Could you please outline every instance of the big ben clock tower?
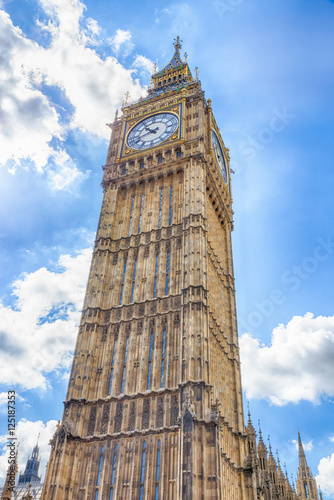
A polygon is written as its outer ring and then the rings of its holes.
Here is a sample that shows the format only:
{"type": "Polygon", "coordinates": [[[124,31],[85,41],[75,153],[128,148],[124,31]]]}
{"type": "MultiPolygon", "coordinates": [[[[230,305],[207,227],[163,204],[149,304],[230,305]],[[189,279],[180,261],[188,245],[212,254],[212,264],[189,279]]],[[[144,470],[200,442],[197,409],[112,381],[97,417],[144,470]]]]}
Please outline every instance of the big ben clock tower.
{"type": "Polygon", "coordinates": [[[213,114],[210,100],[206,100],[197,77],[193,78],[188,65],[180,56],[180,37],[174,42],[175,52],[169,64],[154,74],[147,97],[123,106],[123,114],[110,125],[112,133],[102,181],[104,195],[63,417],[54,435],[43,495],[44,500],[86,499],[95,500],[256,499],[249,458],[251,446],[244,426],[231,242],[232,208],[229,156],[213,114]]]}

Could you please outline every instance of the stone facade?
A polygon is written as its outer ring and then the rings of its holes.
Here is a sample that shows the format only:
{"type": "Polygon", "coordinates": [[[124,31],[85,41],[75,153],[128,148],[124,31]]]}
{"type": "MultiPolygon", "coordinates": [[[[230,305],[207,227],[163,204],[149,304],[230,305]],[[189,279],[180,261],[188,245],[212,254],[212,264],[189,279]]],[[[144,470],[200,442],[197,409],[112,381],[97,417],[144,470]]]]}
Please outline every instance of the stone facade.
{"type": "MultiPolygon", "coordinates": [[[[133,104],[124,104],[122,117],[115,117],[102,183],[104,195],[82,315],[62,421],[55,433],[43,491],[43,500],[162,499],[169,500],[184,499],[195,500],[296,498],[296,494],[285,477],[278,477],[278,468],[270,469],[273,459],[256,439],[250,425],[244,426],[231,239],[233,229],[229,153],[221,138],[213,114],[210,100],[206,101],[199,81],[193,79],[187,64],[180,59],[178,38],[173,59],[163,70],[154,75],[148,97],[133,104]],[[167,140],[139,150],[131,149],[127,142],[128,133],[145,118],[158,113],[170,113],[178,119],[178,128],[167,140]],[[218,135],[226,168],[225,181],[214,153],[212,131],[218,135]]],[[[147,129],[150,135],[163,125],[147,129]]]]}

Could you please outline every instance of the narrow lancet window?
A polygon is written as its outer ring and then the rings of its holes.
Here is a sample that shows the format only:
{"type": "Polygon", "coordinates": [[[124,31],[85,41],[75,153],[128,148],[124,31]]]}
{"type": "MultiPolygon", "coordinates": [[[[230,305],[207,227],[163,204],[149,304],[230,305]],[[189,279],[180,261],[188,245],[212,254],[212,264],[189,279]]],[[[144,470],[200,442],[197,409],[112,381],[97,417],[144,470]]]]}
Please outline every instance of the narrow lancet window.
{"type": "Polygon", "coordinates": [[[154,283],[153,298],[156,298],[157,292],[157,283],[158,275],[159,259],[159,255],[160,254],[156,253],[155,271],[154,278],[154,283]]]}
{"type": "Polygon", "coordinates": [[[159,489],[160,471],[160,452],[161,442],[162,441],[158,440],[157,458],[156,467],[156,476],[155,483],[156,481],[155,496],[155,500],[159,500],[159,489]]]}
{"type": "Polygon", "coordinates": [[[141,201],[140,212],[139,218],[138,233],[139,234],[141,230],[142,215],[143,211],[144,195],[144,193],[141,197],[141,201]]]}
{"type": "Polygon", "coordinates": [[[115,337],[114,346],[112,359],[110,377],[109,384],[108,395],[111,395],[112,384],[113,380],[114,364],[116,352],[117,344],[117,336],[115,337]]]}
{"type": "Polygon", "coordinates": [[[128,351],[129,337],[129,333],[126,338],[125,352],[124,355],[124,362],[122,376],[121,391],[121,395],[124,391],[125,379],[126,371],[126,367],[128,351]]]}
{"type": "Polygon", "coordinates": [[[162,211],[163,194],[163,188],[161,188],[160,193],[160,200],[159,213],[159,217],[158,228],[161,228],[162,211]]]}
{"type": "Polygon", "coordinates": [[[129,225],[128,236],[132,235],[131,234],[131,229],[133,216],[134,204],[135,200],[135,196],[132,196],[132,200],[131,209],[129,225]]]}
{"type": "Polygon", "coordinates": [[[146,456],[146,442],[143,443],[142,456],[141,468],[140,485],[140,493],[139,500],[143,500],[144,494],[144,486],[145,476],[146,456]]]}
{"type": "Polygon", "coordinates": [[[124,289],[125,279],[127,263],[126,259],[124,262],[123,274],[122,277],[121,289],[119,305],[122,305],[124,289]]]}
{"type": "Polygon", "coordinates": [[[173,192],[173,186],[170,186],[170,192],[169,209],[169,225],[171,225],[172,221],[172,208],[173,192]]]}
{"type": "Polygon", "coordinates": [[[148,374],[147,389],[150,389],[151,383],[152,364],[153,348],[154,335],[154,331],[153,328],[151,329],[150,342],[149,358],[148,363],[148,374]]]}
{"type": "Polygon", "coordinates": [[[132,282],[131,297],[130,301],[132,304],[134,295],[135,282],[136,274],[137,262],[137,258],[136,256],[134,264],[134,268],[132,282]]]}
{"type": "Polygon", "coordinates": [[[168,295],[169,291],[169,274],[170,256],[170,252],[171,251],[167,250],[166,263],[166,274],[165,291],[165,295],[168,295]]]}
{"type": "Polygon", "coordinates": [[[161,380],[160,387],[163,387],[164,385],[164,378],[165,364],[165,360],[166,342],[166,327],[164,327],[163,330],[162,352],[161,367],[161,380]]]}
{"type": "Polygon", "coordinates": [[[116,469],[117,461],[118,445],[116,444],[115,446],[114,453],[113,457],[112,474],[110,485],[110,493],[109,500],[113,500],[114,487],[115,481],[116,469]]]}
{"type": "MultiPolygon", "coordinates": [[[[103,463],[104,453],[104,446],[102,446],[100,451],[99,466],[98,471],[98,475],[97,480],[96,487],[99,487],[100,483],[102,467],[103,463]]],[[[96,491],[98,495],[98,490],[96,490],[96,491]]]]}

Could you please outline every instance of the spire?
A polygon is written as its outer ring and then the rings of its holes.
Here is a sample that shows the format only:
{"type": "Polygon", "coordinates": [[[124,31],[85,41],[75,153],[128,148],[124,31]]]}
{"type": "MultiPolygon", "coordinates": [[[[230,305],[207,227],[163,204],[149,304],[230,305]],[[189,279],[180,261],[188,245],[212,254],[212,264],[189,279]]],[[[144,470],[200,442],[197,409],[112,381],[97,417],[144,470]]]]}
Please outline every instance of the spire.
{"type": "Polygon", "coordinates": [[[151,87],[149,91],[148,98],[156,97],[171,92],[176,91],[195,83],[188,65],[187,60],[188,55],[185,53],[185,61],[182,60],[180,52],[182,41],[178,35],[174,40],[173,44],[174,46],[174,53],[172,58],[168,64],[162,69],[157,71],[157,66],[154,67],[154,72],[151,79],[151,87]]]}
{"type": "Polygon", "coordinates": [[[180,38],[178,35],[176,39],[175,38],[173,44],[175,48],[174,54],[172,58],[168,64],[160,71],[163,72],[173,69],[174,69],[179,66],[184,64],[184,63],[181,58],[180,52],[181,46],[181,42],[183,42],[180,38]]]}
{"type": "Polygon", "coordinates": [[[299,430],[298,433],[298,439],[299,457],[299,465],[305,467],[303,466],[307,466],[305,453],[304,450],[300,435],[299,430]]]}
{"type": "Polygon", "coordinates": [[[260,421],[258,422],[259,426],[259,438],[257,448],[257,452],[261,469],[265,471],[267,471],[267,448],[263,440],[262,436],[262,432],[260,426],[260,421]]]}
{"type": "Polygon", "coordinates": [[[260,425],[260,420],[259,422],[259,432],[258,449],[258,453],[265,453],[266,457],[267,455],[267,448],[263,440],[262,433],[260,425]]]}
{"type": "Polygon", "coordinates": [[[277,473],[278,483],[281,489],[281,492],[284,496],[285,478],[285,477],[281,467],[280,460],[278,454],[278,450],[276,450],[277,460],[277,473]]]}
{"type": "Polygon", "coordinates": [[[18,484],[30,483],[34,483],[38,482],[38,483],[42,480],[38,475],[38,471],[40,463],[39,458],[39,448],[38,444],[40,436],[38,434],[38,439],[36,444],[32,452],[31,457],[29,457],[27,461],[25,470],[23,474],[20,474],[18,484]]]}
{"type": "Polygon", "coordinates": [[[257,452],[256,441],[256,432],[252,423],[249,405],[248,406],[248,421],[246,429],[246,432],[248,439],[249,455],[252,463],[254,463],[256,459],[257,452]]]}
{"type": "Polygon", "coordinates": [[[302,442],[299,431],[298,432],[298,438],[299,460],[299,464],[297,480],[297,492],[302,500],[307,499],[314,500],[318,500],[318,494],[316,482],[310,469],[307,464],[306,458],[302,442]]]}
{"type": "Polygon", "coordinates": [[[248,421],[247,425],[246,430],[247,435],[252,436],[256,436],[256,432],[252,423],[250,410],[249,407],[249,403],[248,405],[248,421]]]}

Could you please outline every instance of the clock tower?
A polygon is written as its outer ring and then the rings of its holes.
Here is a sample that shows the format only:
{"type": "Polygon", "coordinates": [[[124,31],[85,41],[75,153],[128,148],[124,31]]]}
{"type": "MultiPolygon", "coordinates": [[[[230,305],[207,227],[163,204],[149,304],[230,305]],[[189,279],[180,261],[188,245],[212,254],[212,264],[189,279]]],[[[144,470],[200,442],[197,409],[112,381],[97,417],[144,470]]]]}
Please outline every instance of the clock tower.
{"type": "Polygon", "coordinates": [[[181,41],[177,36],[174,54],[167,66],[153,74],[148,96],[133,103],[124,102],[121,116],[109,125],[112,132],[102,183],[104,195],[63,417],[54,436],[43,492],[44,500],[86,499],[93,500],[178,500],[256,499],[258,478],[268,476],[254,473],[257,466],[255,432],[252,426],[244,427],[231,240],[233,224],[229,151],[225,146],[213,114],[210,100],[206,100],[198,77],[193,77],[187,63],[180,55],[181,41]]]}

